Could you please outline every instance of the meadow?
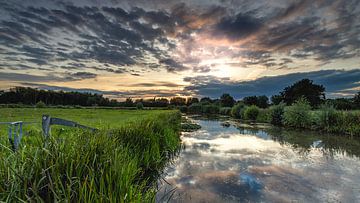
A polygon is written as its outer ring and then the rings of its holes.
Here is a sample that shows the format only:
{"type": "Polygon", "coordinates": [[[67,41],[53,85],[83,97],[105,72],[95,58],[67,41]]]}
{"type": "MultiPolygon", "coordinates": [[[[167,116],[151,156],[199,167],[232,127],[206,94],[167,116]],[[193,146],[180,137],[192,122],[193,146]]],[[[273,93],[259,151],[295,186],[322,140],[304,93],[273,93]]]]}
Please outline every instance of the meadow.
{"type": "Polygon", "coordinates": [[[35,121],[39,123],[24,126],[25,135],[18,151],[12,152],[7,137],[7,129],[5,125],[0,125],[0,201],[11,202],[29,201],[34,202],[52,202],[56,201],[79,202],[143,202],[154,201],[156,190],[156,181],[161,171],[179,148],[180,112],[168,110],[127,110],[93,109],[15,108],[0,108],[0,122],[9,121],[35,121]],[[52,135],[47,141],[43,138],[41,128],[41,118],[43,114],[74,121],[84,125],[99,128],[98,132],[92,133],[85,130],[59,126],[52,127],[52,135]]]}

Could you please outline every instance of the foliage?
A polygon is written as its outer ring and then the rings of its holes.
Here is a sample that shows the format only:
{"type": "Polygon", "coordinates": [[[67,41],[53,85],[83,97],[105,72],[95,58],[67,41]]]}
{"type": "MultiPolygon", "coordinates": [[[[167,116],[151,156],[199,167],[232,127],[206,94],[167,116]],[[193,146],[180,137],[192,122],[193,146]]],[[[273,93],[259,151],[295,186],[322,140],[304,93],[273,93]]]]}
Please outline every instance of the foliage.
{"type": "Polygon", "coordinates": [[[271,97],[271,102],[273,105],[277,105],[281,103],[283,100],[282,96],[280,95],[274,95],[272,96],[271,97]]]}
{"type": "Polygon", "coordinates": [[[354,104],[357,109],[360,109],[360,92],[359,92],[354,96],[353,100],[354,104]]]}
{"type": "Polygon", "coordinates": [[[224,115],[231,115],[231,109],[233,108],[229,107],[221,107],[219,110],[219,114],[224,115]]]}
{"type": "Polygon", "coordinates": [[[231,96],[229,95],[231,94],[224,93],[220,98],[220,105],[223,107],[232,107],[234,105],[235,101],[233,97],[231,96]]]}
{"type": "Polygon", "coordinates": [[[200,103],[195,103],[191,104],[188,108],[188,113],[197,114],[201,114],[202,112],[202,104],[200,103]]]}
{"type": "Polygon", "coordinates": [[[270,110],[269,108],[265,109],[261,109],[260,107],[259,112],[259,113],[256,119],[256,121],[262,123],[266,123],[270,121],[270,110]]]}
{"type": "Polygon", "coordinates": [[[320,106],[317,121],[317,125],[318,127],[327,131],[330,131],[333,126],[336,126],[337,120],[340,115],[336,111],[336,109],[331,105],[329,104],[325,104],[320,106]]]}
{"type": "Polygon", "coordinates": [[[267,96],[263,95],[261,96],[252,96],[244,97],[243,100],[244,104],[249,106],[254,105],[255,105],[261,108],[267,108],[269,105],[269,100],[267,96]]]}
{"type": "Polygon", "coordinates": [[[283,101],[288,105],[290,105],[302,97],[304,97],[309,103],[312,107],[320,105],[325,98],[325,87],[321,85],[313,84],[313,81],[308,79],[303,79],[299,81],[290,86],[286,87],[280,94],[282,98],[283,101]]]}
{"type": "Polygon", "coordinates": [[[212,100],[208,97],[204,97],[200,99],[200,102],[203,103],[212,103],[212,100]]]}
{"type": "Polygon", "coordinates": [[[185,113],[188,111],[188,107],[185,105],[180,106],[178,107],[180,111],[180,112],[185,113]]]}
{"type": "Polygon", "coordinates": [[[186,102],[187,107],[188,106],[196,103],[199,103],[199,99],[197,98],[195,98],[191,97],[193,98],[188,98],[186,102]]]}
{"type": "Polygon", "coordinates": [[[133,107],[134,106],[134,102],[133,102],[132,98],[127,98],[125,101],[124,106],[127,107],[133,107]]]}
{"type": "Polygon", "coordinates": [[[36,108],[45,108],[46,106],[46,104],[44,102],[40,101],[36,103],[36,108]]]}
{"type": "Polygon", "coordinates": [[[218,114],[219,112],[219,106],[214,104],[209,104],[211,105],[203,105],[202,108],[202,113],[207,114],[218,114]]]}
{"type": "Polygon", "coordinates": [[[328,99],[326,102],[334,107],[335,109],[340,110],[348,110],[357,109],[356,103],[350,98],[338,98],[334,99],[328,99]]]}
{"type": "Polygon", "coordinates": [[[284,103],[280,103],[280,104],[270,107],[270,123],[274,125],[279,126],[283,125],[283,121],[284,113],[285,104],[284,103]]]}
{"type": "Polygon", "coordinates": [[[259,108],[257,106],[253,105],[250,106],[245,108],[244,114],[245,118],[246,119],[255,121],[257,117],[259,114],[259,108]]]}
{"type": "MultiPolygon", "coordinates": [[[[132,115],[116,110],[105,111],[97,110],[102,112],[95,118],[99,121],[93,123],[101,123],[101,130],[95,134],[75,129],[64,129],[54,128],[52,136],[44,147],[40,129],[32,130],[23,140],[23,145],[17,153],[13,153],[8,147],[5,139],[0,139],[0,201],[33,202],[96,202],[100,200],[107,202],[152,202],[155,198],[156,188],[154,183],[165,166],[168,159],[178,150],[179,144],[180,115],[174,111],[130,111],[135,114],[140,113],[135,120],[124,120],[123,115],[132,115]],[[104,112],[111,114],[114,118],[116,129],[108,129],[107,123],[99,122],[108,116],[104,112]]],[[[65,111],[69,115],[85,121],[95,112],[85,110],[71,110],[65,109],[58,112],[65,111]],[[79,112],[80,116],[69,112],[79,112]]],[[[16,116],[23,116],[19,113],[22,109],[3,110],[14,112],[16,116]]]]}
{"type": "Polygon", "coordinates": [[[311,107],[309,103],[305,98],[301,97],[302,98],[298,99],[295,103],[290,106],[286,107],[284,113],[284,124],[291,127],[306,128],[310,126],[311,126],[311,120],[310,113],[311,107]]]}
{"type": "Polygon", "coordinates": [[[144,107],[143,103],[141,102],[137,102],[136,107],[138,110],[142,110],[144,107]]]}
{"type": "Polygon", "coordinates": [[[240,118],[239,119],[243,118],[243,112],[245,107],[244,103],[240,103],[242,102],[238,103],[232,107],[231,111],[231,115],[236,118],[240,118]]]}
{"type": "Polygon", "coordinates": [[[256,105],[257,103],[257,96],[246,96],[248,97],[244,97],[243,100],[244,104],[249,106],[252,105],[256,105]]]}
{"type": "Polygon", "coordinates": [[[186,99],[181,97],[174,97],[170,99],[170,103],[171,105],[180,106],[186,105],[186,99]]]}

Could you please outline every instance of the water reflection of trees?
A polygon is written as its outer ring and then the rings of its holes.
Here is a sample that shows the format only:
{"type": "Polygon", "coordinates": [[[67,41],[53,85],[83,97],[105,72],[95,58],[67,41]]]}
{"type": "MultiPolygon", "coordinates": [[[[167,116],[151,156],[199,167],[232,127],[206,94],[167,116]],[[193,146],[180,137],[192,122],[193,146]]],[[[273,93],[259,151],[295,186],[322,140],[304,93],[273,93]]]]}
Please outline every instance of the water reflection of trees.
{"type": "Polygon", "coordinates": [[[302,130],[303,131],[296,130],[292,130],[281,128],[268,128],[264,129],[252,128],[238,127],[241,134],[249,134],[257,136],[263,139],[271,139],[283,145],[287,145],[291,146],[294,150],[303,156],[309,155],[309,152],[315,148],[322,152],[325,157],[332,158],[335,154],[339,154],[351,156],[360,157],[360,139],[346,136],[341,136],[332,134],[328,134],[319,132],[302,130]]]}

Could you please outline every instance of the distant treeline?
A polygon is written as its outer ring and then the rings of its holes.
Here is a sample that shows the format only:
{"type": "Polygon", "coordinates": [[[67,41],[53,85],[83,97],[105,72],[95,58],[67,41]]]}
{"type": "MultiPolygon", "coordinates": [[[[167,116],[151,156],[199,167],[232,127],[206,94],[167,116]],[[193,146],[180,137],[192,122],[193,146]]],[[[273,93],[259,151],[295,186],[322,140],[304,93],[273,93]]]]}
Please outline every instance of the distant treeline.
{"type": "Polygon", "coordinates": [[[331,105],[338,110],[349,110],[360,109],[360,92],[356,94],[353,98],[347,98],[325,99],[325,86],[315,84],[310,79],[303,79],[287,87],[277,95],[273,95],[270,99],[265,95],[255,96],[249,96],[245,97],[241,100],[236,101],[231,95],[224,93],[219,99],[212,99],[208,97],[198,98],[194,98],[174,97],[170,99],[164,98],[142,99],[133,100],[132,98],[128,98],[124,101],[120,102],[114,99],[109,99],[100,94],[75,92],[54,91],[48,90],[41,90],[28,87],[19,87],[11,88],[7,91],[0,91],[0,104],[14,104],[35,105],[41,103],[42,105],[55,106],[59,105],[70,106],[95,106],[118,107],[135,107],[139,108],[148,107],[175,107],[183,108],[192,106],[194,112],[200,105],[210,112],[216,112],[218,108],[226,107],[230,108],[239,103],[250,106],[254,105],[260,108],[266,108],[272,105],[283,103],[287,105],[291,105],[300,98],[304,97],[314,109],[322,104],[326,103],[331,105]]]}

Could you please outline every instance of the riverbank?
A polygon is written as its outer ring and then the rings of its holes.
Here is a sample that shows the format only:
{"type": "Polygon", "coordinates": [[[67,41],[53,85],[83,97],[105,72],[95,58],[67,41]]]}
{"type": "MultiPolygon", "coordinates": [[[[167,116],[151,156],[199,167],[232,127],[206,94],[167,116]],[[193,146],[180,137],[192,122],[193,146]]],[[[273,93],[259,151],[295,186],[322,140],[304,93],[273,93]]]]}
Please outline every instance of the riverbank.
{"type": "Polygon", "coordinates": [[[221,107],[214,105],[203,105],[199,103],[190,106],[186,108],[185,107],[179,108],[182,112],[190,114],[196,114],[223,115],[230,116],[237,119],[250,122],[254,122],[269,123],[273,125],[289,128],[304,129],[334,133],[339,133],[347,135],[360,137],[360,110],[345,111],[337,110],[328,105],[323,105],[316,109],[312,109],[310,105],[305,100],[300,100],[289,106],[282,104],[270,106],[269,108],[260,108],[254,105],[250,106],[247,106],[242,103],[235,104],[232,108],[228,107],[221,107]]]}
{"type": "MultiPolygon", "coordinates": [[[[20,109],[11,110],[7,109],[0,109],[1,120],[6,119],[13,121],[22,119],[31,120],[46,112],[52,115],[66,119],[74,120],[80,123],[99,128],[99,132],[93,133],[64,127],[53,127],[50,139],[45,147],[39,125],[25,127],[26,134],[19,149],[15,154],[10,148],[7,139],[4,135],[0,140],[0,201],[10,202],[15,201],[52,202],[57,201],[80,202],[95,202],[101,200],[107,202],[149,202],[154,201],[156,190],[156,180],[168,161],[179,148],[180,114],[176,111],[133,111],[129,112],[120,110],[65,110],[53,109],[37,110],[32,114],[26,110],[20,109]]],[[[4,134],[6,126],[2,126],[0,132],[4,134]]]]}

